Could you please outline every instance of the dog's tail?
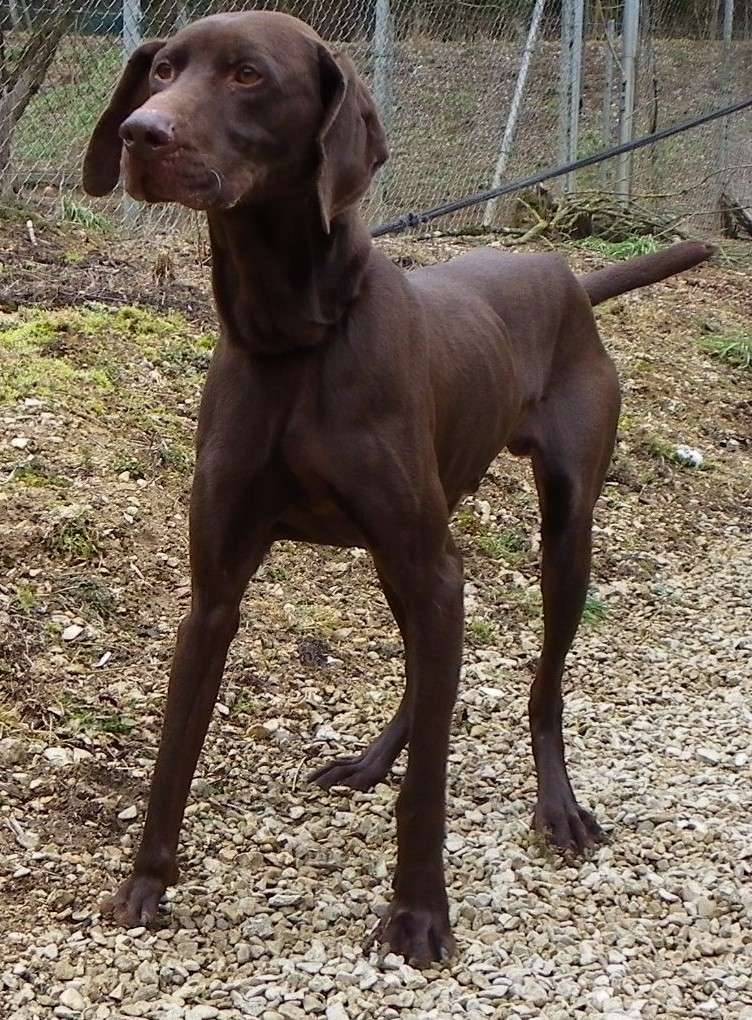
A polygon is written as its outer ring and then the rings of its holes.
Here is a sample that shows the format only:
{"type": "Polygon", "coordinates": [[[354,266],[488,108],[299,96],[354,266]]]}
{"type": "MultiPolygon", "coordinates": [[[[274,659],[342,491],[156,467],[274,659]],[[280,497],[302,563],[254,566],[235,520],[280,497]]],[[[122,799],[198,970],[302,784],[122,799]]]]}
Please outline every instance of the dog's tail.
{"type": "Polygon", "coordinates": [[[684,241],[659,252],[638,257],[623,263],[619,263],[579,276],[578,280],[587,293],[593,306],[597,305],[608,299],[638,288],[649,285],[686,270],[708,259],[718,250],[716,246],[706,242],[684,241]]]}

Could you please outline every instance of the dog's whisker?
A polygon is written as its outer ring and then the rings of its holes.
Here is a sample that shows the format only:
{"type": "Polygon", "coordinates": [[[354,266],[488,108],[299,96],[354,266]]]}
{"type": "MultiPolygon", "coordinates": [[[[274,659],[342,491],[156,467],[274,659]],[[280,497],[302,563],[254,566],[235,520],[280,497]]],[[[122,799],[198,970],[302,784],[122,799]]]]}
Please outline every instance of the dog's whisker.
{"type": "Polygon", "coordinates": [[[221,175],[216,169],[210,168],[208,173],[216,179],[217,187],[217,198],[220,198],[222,193],[223,187],[223,180],[221,175]]]}

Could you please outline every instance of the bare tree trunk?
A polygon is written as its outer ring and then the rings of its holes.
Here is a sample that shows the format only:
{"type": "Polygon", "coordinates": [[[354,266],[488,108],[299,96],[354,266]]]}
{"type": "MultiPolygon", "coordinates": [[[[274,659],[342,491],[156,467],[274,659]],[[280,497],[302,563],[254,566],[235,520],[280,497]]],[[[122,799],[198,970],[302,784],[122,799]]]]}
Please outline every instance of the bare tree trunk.
{"type": "Polygon", "coordinates": [[[707,35],[708,39],[716,39],[718,35],[720,15],[722,0],[711,0],[708,22],[707,35]]]}
{"type": "MultiPolygon", "coordinates": [[[[641,0],[625,0],[622,24],[622,76],[619,121],[619,143],[624,144],[632,140],[634,123],[636,63],[641,0]]],[[[617,160],[616,183],[616,193],[623,204],[628,204],[631,195],[633,159],[632,153],[622,153],[617,160]]]]}
{"type": "Polygon", "coordinates": [[[67,29],[69,16],[68,9],[46,19],[42,25],[35,27],[13,68],[8,68],[4,40],[0,32],[0,188],[6,192],[10,186],[10,166],[14,131],[30,102],[41,86],[53,61],[58,46],[67,29]]]}
{"type": "MultiPolygon", "coordinates": [[[[500,185],[512,147],[514,135],[522,105],[529,67],[535,51],[545,0],[536,0],[532,14],[512,99],[501,143],[498,157],[490,187],[494,189],[500,185]]],[[[482,224],[487,227],[493,223],[497,200],[492,198],[486,205],[482,224]]]]}

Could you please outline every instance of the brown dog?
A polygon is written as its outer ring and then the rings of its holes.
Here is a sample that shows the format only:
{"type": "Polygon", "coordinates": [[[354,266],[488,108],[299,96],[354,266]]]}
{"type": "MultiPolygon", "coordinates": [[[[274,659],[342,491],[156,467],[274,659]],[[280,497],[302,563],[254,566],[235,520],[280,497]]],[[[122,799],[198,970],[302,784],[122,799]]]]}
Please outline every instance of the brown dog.
{"type": "Polygon", "coordinates": [[[275,538],[368,548],[405,643],[407,686],[398,713],[363,755],[331,764],[314,776],[320,785],[366,789],[385,777],[400,750],[408,744],[408,768],[397,802],[398,858],[392,903],[378,929],[381,943],[419,964],[441,958],[452,949],[443,866],[447,748],[461,659],[463,623],[462,561],[448,528],[450,513],[464,495],[473,492],[500,449],[531,458],[541,504],[545,633],[529,713],[538,783],[534,827],[560,847],[582,852],[602,838],[598,823],[576,801],[567,775],[562,736],[561,672],[582,611],[589,576],[592,511],[611,455],[619,409],[617,376],[597,334],[591,304],[690,267],[712,254],[710,245],[688,244],[577,280],[557,255],[505,256],[485,249],[406,276],[374,247],[355,206],[388,153],[375,107],[348,59],[329,50],[311,29],[285,14],[255,12],[205,18],[169,40],[145,43],[133,54],[91,140],[84,168],[84,187],[95,196],[111,191],[119,179],[122,147],[127,189],[137,199],[179,202],[207,212],[213,255],[213,287],[222,328],[201,405],[191,512],[192,608],[180,625],[146,826],[132,873],[108,904],[116,919],[129,927],[152,920],[165,887],[177,879],[176,851],[186,798],[221,680],[244,589],[275,538]]]}

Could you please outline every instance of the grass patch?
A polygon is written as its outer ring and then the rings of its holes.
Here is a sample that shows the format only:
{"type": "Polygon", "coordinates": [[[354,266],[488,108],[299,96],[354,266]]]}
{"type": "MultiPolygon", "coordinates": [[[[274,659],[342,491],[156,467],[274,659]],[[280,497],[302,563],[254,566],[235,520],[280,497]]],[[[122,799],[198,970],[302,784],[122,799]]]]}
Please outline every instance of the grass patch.
{"type": "Polygon", "coordinates": [[[453,516],[453,522],[458,532],[469,535],[477,533],[480,529],[480,521],[473,511],[469,509],[461,509],[453,516]]]}
{"type": "Polygon", "coordinates": [[[656,435],[646,435],[641,444],[646,453],[657,460],[664,461],[674,461],[675,449],[667,442],[662,438],[656,435]]]}
{"type": "Polygon", "coordinates": [[[134,456],[121,456],[113,463],[113,469],[117,475],[127,472],[132,479],[142,479],[147,477],[147,466],[138,458],[134,456]]]}
{"type": "Polygon", "coordinates": [[[509,587],[504,596],[504,600],[524,613],[525,615],[537,618],[542,615],[542,596],[540,588],[536,587],[525,588],[509,587]]]}
{"type": "Polygon", "coordinates": [[[576,242],[576,246],[581,249],[616,261],[628,259],[641,255],[657,252],[663,247],[653,235],[635,235],[621,241],[612,242],[596,237],[588,237],[576,242]]]}
{"type": "Polygon", "coordinates": [[[701,349],[715,358],[737,368],[752,370],[752,334],[741,330],[727,334],[723,334],[700,339],[699,344],[701,349]]]}
{"type": "Polygon", "coordinates": [[[45,463],[38,457],[32,457],[28,462],[16,466],[12,471],[11,480],[15,482],[19,482],[27,486],[37,488],[47,486],[69,487],[71,482],[62,476],[52,473],[45,463]]]}
{"type": "Polygon", "coordinates": [[[106,232],[110,229],[111,225],[108,219],[87,206],[77,202],[63,191],[61,195],[60,210],[60,217],[62,221],[69,222],[82,227],[90,231],[106,232]]]}
{"type": "Polygon", "coordinates": [[[115,606],[114,598],[109,588],[99,578],[90,576],[74,576],[67,579],[66,583],[56,589],[56,595],[66,608],[71,607],[85,616],[96,615],[101,621],[106,621],[113,613],[115,606]]]}
{"type": "Polygon", "coordinates": [[[11,733],[20,732],[23,728],[21,717],[19,713],[17,704],[6,699],[0,698],[0,739],[11,733]]]}
{"type": "Polygon", "coordinates": [[[295,623],[301,630],[307,633],[326,640],[331,640],[338,629],[343,626],[342,614],[337,607],[305,603],[294,607],[295,623]]]}
{"type": "Polygon", "coordinates": [[[678,447],[669,443],[661,437],[653,434],[644,437],[640,445],[647,454],[662,464],[672,464],[683,469],[696,470],[712,470],[714,465],[706,456],[699,465],[691,463],[678,447]]]}
{"type": "Polygon", "coordinates": [[[26,585],[21,585],[15,592],[11,600],[11,607],[24,615],[29,615],[36,609],[38,602],[35,591],[30,587],[26,585]]]}
{"type": "Polygon", "coordinates": [[[48,165],[50,153],[55,153],[59,161],[78,162],[83,148],[102,110],[104,96],[108,96],[119,75],[122,64],[122,51],[119,46],[96,39],[96,46],[90,38],[80,41],[73,37],[70,42],[60,49],[57,61],[43,88],[33,97],[15,132],[14,151],[18,159],[34,164],[48,165]],[[86,75],[72,74],[62,78],[54,73],[62,67],[66,69],[86,66],[86,75]]]}
{"type": "Polygon", "coordinates": [[[511,529],[496,533],[487,533],[477,536],[476,544],[483,553],[493,559],[503,559],[510,562],[517,562],[529,546],[524,535],[511,529]]]}
{"type": "Polygon", "coordinates": [[[466,626],[466,633],[469,641],[475,645],[487,645],[493,643],[496,635],[496,628],[491,622],[480,618],[474,618],[467,621],[466,626]]]}
{"type": "Polygon", "coordinates": [[[590,625],[594,625],[603,621],[608,616],[608,607],[605,601],[601,599],[592,593],[588,593],[583,609],[582,618],[583,623],[590,625]]]}
{"type": "Polygon", "coordinates": [[[55,524],[46,537],[45,546],[50,553],[61,557],[69,561],[93,561],[101,558],[101,548],[96,525],[87,514],[83,513],[76,516],[62,519],[55,524]]]}
{"type": "Polygon", "coordinates": [[[65,725],[73,733],[84,731],[91,734],[105,733],[115,735],[128,735],[136,725],[135,720],[117,713],[98,711],[90,706],[80,704],[63,697],[62,703],[65,725]]]}
{"type": "Polygon", "coordinates": [[[189,474],[193,468],[193,448],[192,443],[187,449],[175,442],[170,443],[162,441],[155,452],[155,457],[160,468],[172,470],[180,474],[189,474]]]}

